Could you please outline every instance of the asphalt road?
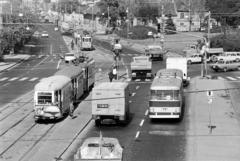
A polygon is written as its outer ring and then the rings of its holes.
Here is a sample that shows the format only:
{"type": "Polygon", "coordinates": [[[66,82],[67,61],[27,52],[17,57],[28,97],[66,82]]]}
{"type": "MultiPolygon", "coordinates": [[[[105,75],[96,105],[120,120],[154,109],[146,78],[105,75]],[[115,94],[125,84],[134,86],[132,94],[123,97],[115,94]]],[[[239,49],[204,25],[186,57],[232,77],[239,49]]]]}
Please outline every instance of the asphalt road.
{"type": "Polygon", "coordinates": [[[30,59],[23,62],[19,65],[15,67],[8,71],[4,72],[0,74],[0,107],[3,107],[5,104],[10,103],[15,99],[28,92],[29,91],[33,90],[35,84],[41,79],[49,76],[56,72],[57,63],[58,63],[60,54],[68,52],[67,48],[60,33],[53,30],[52,26],[46,26],[48,25],[39,27],[38,31],[47,31],[49,34],[49,38],[33,38],[23,49],[21,53],[31,55],[30,59]],[[31,47],[34,45],[36,47],[31,47]]]}

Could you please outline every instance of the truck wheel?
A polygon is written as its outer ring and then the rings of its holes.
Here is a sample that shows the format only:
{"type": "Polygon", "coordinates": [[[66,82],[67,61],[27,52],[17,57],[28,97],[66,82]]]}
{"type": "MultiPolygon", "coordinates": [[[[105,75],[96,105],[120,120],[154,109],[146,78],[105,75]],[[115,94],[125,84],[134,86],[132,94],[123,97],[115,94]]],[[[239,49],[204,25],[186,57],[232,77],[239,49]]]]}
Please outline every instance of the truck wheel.
{"type": "Polygon", "coordinates": [[[95,119],[95,124],[98,128],[101,124],[101,120],[99,119],[98,119],[96,121],[95,119]]]}
{"type": "Polygon", "coordinates": [[[225,72],[227,72],[227,68],[226,67],[222,70],[225,72]]]}
{"type": "Polygon", "coordinates": [[[189,60],[188,59],[187,64],[192,64],[191,60],[189,60]]]}

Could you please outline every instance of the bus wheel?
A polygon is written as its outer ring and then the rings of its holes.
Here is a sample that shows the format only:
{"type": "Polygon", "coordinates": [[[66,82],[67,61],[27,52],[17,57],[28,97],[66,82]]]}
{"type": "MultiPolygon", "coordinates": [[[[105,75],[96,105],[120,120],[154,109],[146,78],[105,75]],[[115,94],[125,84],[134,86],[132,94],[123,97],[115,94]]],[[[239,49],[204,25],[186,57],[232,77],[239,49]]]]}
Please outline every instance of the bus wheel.
{"type": "Polygon", "coordinates": [[[96,119],[95,122],[95,124],[98,128],[101,124],[101,120],[100,119],[96,119]]]}

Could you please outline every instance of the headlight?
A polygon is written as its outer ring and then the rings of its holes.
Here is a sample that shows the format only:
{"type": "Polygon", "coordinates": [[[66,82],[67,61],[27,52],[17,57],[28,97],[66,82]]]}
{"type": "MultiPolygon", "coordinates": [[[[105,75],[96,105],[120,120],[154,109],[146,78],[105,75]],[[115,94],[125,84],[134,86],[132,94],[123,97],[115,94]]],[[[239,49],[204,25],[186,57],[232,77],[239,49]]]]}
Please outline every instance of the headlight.
{"type": "Polygon", "coordinates": [[[136,77],[136,73],[132,73],[132,76],[135,77],[136,77]]]}

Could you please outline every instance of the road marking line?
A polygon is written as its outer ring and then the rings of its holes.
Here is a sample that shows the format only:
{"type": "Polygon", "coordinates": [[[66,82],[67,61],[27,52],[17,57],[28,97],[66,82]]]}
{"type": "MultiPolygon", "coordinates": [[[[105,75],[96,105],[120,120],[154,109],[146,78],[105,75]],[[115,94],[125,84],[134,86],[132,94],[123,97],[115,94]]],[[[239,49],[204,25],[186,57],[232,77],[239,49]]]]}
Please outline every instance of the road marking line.
{"type": "Polygon", "coordinates": [[[18,77],[14,77],[9,80],[7,81],[13,81],[17,79],[18,79],[18,77]]]}
{"type": "Polygon", "coordinates": [[[236,77],[239,79],[240,79],[240,76],[236,77]]]}
{"type": "Polygon", "coordinates": [[[141,128],[142,127],[144,122],[144,118],[140,123],[141,128]]]}
{"type": "Polygon", "coordinates": [[[6,86],[10,84],[11,83],[7,83],[3,85],[1,85],[5,87],[6,86]]]}
{"type": "Polygon", "coordinates": [[[0,81],[3,81],[8,79],[8,77],[3,77],[5,78],[1,78],[0,81]]]}
{"type": "Polygon", "coordinates": [[[131,99],[130,101],[129,99],[129,103],[132,103],[131,99]]]}
{"type": "Polygon", "coordinates": [[[137,139],[139,137],[140,133],[140,131],[137,131],[136,136],[135,134],[135,139],[137,139]]]}
{"type": "Polygon", "coordinates": [[[238,80],[236,78],[230,77],[225,77],[231,80],[238,80]]]}
{"type": "Polygon", "coordinates": [[[38,79],[38,77],[35,77],[29,80],[30,81],[34,81],[38,79]]]}
{"type": "Polygon", "coordinates": [[[140,86],[136,86],[136,90],[139,89],[140,86]]]}
{"type": "Polygon", "coordinates": [[[133,96],[137,93],[132,93],[132,97],[133,96]]]}
{"type": "Polygon", "coordinates": [[[221,80],[226,80],[222,77],[218,76],[218,79],[221,80]]]}
{"type": "Polygon", "coordinates": [[[24,77],[22,78],[18,81],[23,81],[27,79],[28,79],[28,77],[24,77]]]}
{"type": "Polygon", "coordinates": [[[146,110],[145,115],[146,117],[148,114],[148,110],[146,110]]]}

